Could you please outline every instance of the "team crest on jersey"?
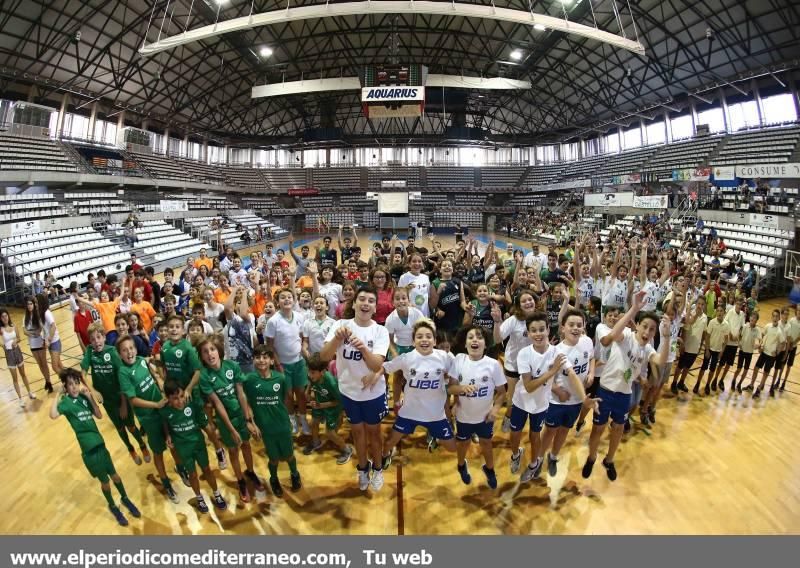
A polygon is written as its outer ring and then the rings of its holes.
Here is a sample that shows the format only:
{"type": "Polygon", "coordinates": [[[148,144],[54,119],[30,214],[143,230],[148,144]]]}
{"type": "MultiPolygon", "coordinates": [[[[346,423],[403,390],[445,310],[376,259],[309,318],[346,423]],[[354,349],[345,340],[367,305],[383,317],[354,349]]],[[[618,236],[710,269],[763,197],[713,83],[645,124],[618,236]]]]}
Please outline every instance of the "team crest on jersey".
{"type": "Polygon", "coordinates": [[[273,388],[272,386],[274,392],[278,392],[280,389],[280,384],[278,383],[273,384],[273,388]]]}
{"type": "Polygon", "coordinates": [[[481,378],[481,382],[486,383],[489,381],[489,377],[488,376],[484,376],[482,377],[481,378]]]}
{"type": "Polygon", "coordinates": [[[104,362],[110,362],[111,357],[109,353],[107,353],[103,355],[103,358],[104,362]]]}
{"type": "Polygon", "coordinates": [[[411,377],[416,376],[416,369],[410,369],[410,375],[413,376],[411,377]]]}
{"type": "Polygon", "coordinates": [[[188,406],[184,408],[183,412],[186,417],[191,417],[192,415],[192,408],[188,406]]]}
{"type": "Polygon", "coordinates": [[[436,374],[438,375],[442,375],[444,373],[444,369],[439,368],[439,369],[436,370],[436,374]]]}
{"type": "Polygon", "coordinates": [[[181,358],[183,354],[183,351],[180,349],[176,349],[175,351],[175,355],[177,358],[181,358]]]}
{"type": "Polygon", "coordinates": [[[367,347],[370,349],[372,349],[374,345],[374,342],[372,340],[368,340],[370,341],[367,341],[367,347]]]}
{"type": "Polygon", "coordinates": [[[588,358],[588,352],[584,351],[583,354],[583,358],[588,358]]]}
{"type": "Polygon", "coordinates": [[[147,368],[147,362],[143,359],[142,358],[141,365],[142,367],[147,368]]]}
{"type": "Polygon", "coordinates": [[[580,360],[576,357],[574,361],[574,364],[577,365],[578,365],[579,361],[580,360]]]}
{"type": "Polygon", "coordinates": [[[88,404],[86,399],[81,399],[82,404],[86,407],[88,407],[88,404]]]}
{"type": "Polygon", "coordinates": [[[226,371],[225,376],[230,380],[232,380],[234,376],[234,375],[233,371],[229,369],[229,370],[226,371]]]}

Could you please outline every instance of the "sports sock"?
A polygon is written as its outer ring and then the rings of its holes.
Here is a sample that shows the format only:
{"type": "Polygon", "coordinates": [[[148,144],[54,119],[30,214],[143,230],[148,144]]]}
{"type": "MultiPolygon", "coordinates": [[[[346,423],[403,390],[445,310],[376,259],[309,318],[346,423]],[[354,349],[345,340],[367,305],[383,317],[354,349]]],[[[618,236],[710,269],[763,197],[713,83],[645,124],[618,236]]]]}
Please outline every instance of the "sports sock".
{"type": "Polygon", "coordinates": [[[277,477],[278,471],[278,463],[274,463],[270,462],[268,464],[268,468],[270,475],[271,479],[277,477]]]}
{"type": "Polygon", "coordinates": [[[102,488],[102,492],[109,506],[113,508],[116,507],[110,488],[108,489],[102,488]]]}
{"type": "Polygon", "coordinates": [[[289,467],[291,474],[298,474],[297,464],[296,460],[293,456],[288,462],[289,467]]]}
{"type": "Polygon", "coordinates": [[[146,448],[146,444],[141,434],[141,431],[137,428],[136,427],[132,433],[139,446],[139,448],[146,448]]]}
{"type": "Polygon", "coordinates": [[[126,491],[123,484],[121,480],[118,482],[114,482],[114,484],[121,497],[124,499],[128,498],[126,491]]]}
{"type": "Polygon", "coordinates": [[[165,489],[170,488],[171,488],[171,481],[167,478],[162,478],[161,481],[162,485],[165,489]]]}
{"type": "Polygon", "coordinates": [[[126,447],[129,452],[133,452],[134,448],[130,441],[127,430],[123,427],[117,430],[119,435],[126,447]]]}

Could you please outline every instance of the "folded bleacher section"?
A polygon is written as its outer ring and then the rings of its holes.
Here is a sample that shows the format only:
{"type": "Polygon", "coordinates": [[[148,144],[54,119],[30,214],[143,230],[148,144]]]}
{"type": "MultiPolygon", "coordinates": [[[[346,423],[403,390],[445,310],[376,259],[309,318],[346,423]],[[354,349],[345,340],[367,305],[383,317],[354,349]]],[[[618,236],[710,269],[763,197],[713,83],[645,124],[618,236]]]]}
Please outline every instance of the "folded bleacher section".
{"type": "Polygon", "coordinates": [[[33,138],[20,136],[4,132],[0,137],[0,172],[5,170],[12,171],[20,170],[43,171],[80,172],[79,167],[66,153],[59,143],[46,138],[33,138]]]}
{"type": "Polygon", "coordinates": [[[68,211],[59,203],[55,200],[53,194],[20,194],[16,195],[0,195],[0,223],[7,223],[47,218],[62,217],[68,215],[68,211]]]}
{"type": "Polygon", "coordinates": [[[787,162],[794,151],[800,134],[800,127],[793,126],[788,128],[761,130],[750,132],[736,133],[727,138],[723,143],[717,156],[711,160],[710,166],[726,166],[751,162],[766,163],[778,163],[787,162]]]}
{"type": "Polygon", "coordinates": [[[660,146],[656,151],[641,168],[642,174],[649,174],[659,180],[672,180],[672,170],[692,169],[706,163],[709,155],[719,144],[723,138],[716,136],[688,140],[660,146]]]}

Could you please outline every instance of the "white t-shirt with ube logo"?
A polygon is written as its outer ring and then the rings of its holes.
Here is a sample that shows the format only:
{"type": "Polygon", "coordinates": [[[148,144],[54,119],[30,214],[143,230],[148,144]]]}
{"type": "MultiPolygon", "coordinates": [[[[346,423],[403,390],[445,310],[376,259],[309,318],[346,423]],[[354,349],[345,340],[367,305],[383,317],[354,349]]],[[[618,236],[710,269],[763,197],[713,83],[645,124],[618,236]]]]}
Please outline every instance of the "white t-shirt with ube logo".
{"type": "MultiPolygon", "coordinates": [[[[362,380],[365,376],[374,374],[364,362],[362,353],[351,346],[349,340],[345,340],[338,348],[336,354],[336,368],[339,382],[340,392],[352,400],[359,401],[373,400],[387,391],[385,381],[380,380],[370,389],[364,389],[362,380]]],[[[369,326],[364,327],[360,326],[352,319],[336,321],[329,331],[325,342],[332,342],[338,329],[345,327],[349,329],[352,337],[358,337],[373,354],[385,357],[389,346],[389,335],[386,329],[373,321],[369,326]]]]}

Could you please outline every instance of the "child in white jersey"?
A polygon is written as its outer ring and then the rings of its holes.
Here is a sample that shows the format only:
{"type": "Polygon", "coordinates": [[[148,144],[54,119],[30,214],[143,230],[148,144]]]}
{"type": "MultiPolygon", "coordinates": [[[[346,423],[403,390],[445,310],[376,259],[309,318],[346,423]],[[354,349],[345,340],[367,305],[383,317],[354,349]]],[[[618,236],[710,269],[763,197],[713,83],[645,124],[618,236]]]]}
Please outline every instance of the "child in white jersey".
{"type": "MultiPolygon", "coordinates": [[[[603,367],[600,378],[599,401],[599,408],[595,410],[587,460],[582,471],[583,478],[589,478],[596,460],[599,444],[609,419],[613,421],[608,450],[603,462],[608,477],[612,482],[618,477],[614,461],[615,454],[623,434],[624,423],[630,408],[631,390],[631,383],[640,376],[643,365],[656,363],[659,373],[666,363],[669,347],[669,341],[662,341],[657,354],[650,342],[654,338],[659,319],[651,313],[646,313],[640,318],[635,333],[628,328],[629,323],[635,319],[643,304],[648,291],[642,290],[633,296],[632,307],[615,325],[610,334],[613,342],[607,361],[603,367]]],[[[660,324],[662,335],[666,337],[669,332],[669,318],[665,315],[660,324]]]]}
{"type": "Polygon", "coordinates": [[[408,258],[408,272],[406,272],[399,278],[397,286],[409,289],[409,297],[411,304],[421,311],[423,315],[427,317],[430,313],[429,303],[430,293],[430,280],[427,274],[422,273],[423,265],[421,254],[415,253],[408,258]]]}
{"type": "Polygon", "coordinates": [[[494,340],[497,345],[505,342],[504,370],[508,383],[508,404],[506,413],[502,426],[502,432],[510,432],[510,421],[512,406],[511,395],[514,391],[519,378],[517,367],[517,357],[521,349],[531,344],[525,319],[536,311],[536,298],[532,291],[524,290],[519,292],[515,299],[511,312],[511,316],[500,325],[494,325],[494,340]]]}
{"type": "Polygon", "coordinates": [[[521,476],[521,481],[526,482],[537,477],[541,470],[542,460],[536,459],[541,445],[540,433],[544,425],[546,413],[550,403],[550,392],[555,374],[560,371],[566,360],[564,355],[556,356],[556,348],[549,343],[549,327],[547,314],[543,312],[535,312],[526,319],[528,335],[533,344],[522,349],[519,353],[517,363],[520,376],[512,396],[510,447],[512,452],[510,466],[512,475],[518,473],[524,448],[519,447],[526,422],[530,421],[529,439],[531,447],[531,461],[521,476]]]}
{"type": "MultiPolygon", "coordinates": [[[[394,449],[401,439],[415,431],[418,425],[424,427],[448,451],[457,451],[452,428],[446,417],[445,409],[451,380],[447,374],[454,358],[451,354],[436,348],[436,330],[432,321],[426,318],[418,321],[414,327],[414,350],[385,363],[374,376],[375,381],[382,379],[382,372],[391,373],[401,370],[408,379],[403,387],[399,381],[395,381],[393,388],[395,408],[399,408],[391,434],[384,445],[383,468],[387,468],[391,462],[394,449]]],[[[451,382],[459,388],[451,390],[452,394],[465,394],[472,391],[464,386],[456,385],[456,380],[451,382]]]]}
{"type": "MultiPolygon", "coordinates": [[[[605,312],[603,321],[597,327],[595,331],[594,342],[594,354],[595,364],[593,377],[590,378],[590,382],[586,388],[586,392],[589,398],[596,398],[599,387],[599,378],[602,370],[602,366],[607,360],[609,354],[612,341],[611,340],[610,333],[620,316],[620,309],[616,307],[608,307],[605,312]]],[[[578,420],[576,424],[576,432],[579,432],[585,424],[585,419],[593,405],[586,404],[581,409],[578,420]]],[[[630,429],[630,422],[626,420],[626,428],[630,429]]]]}
{"type": "Polygon", "coordinates": [[[456,429],[456,442],[458,461],[458,470],[462,480],[466,485],[472,481],[466,460],[466,453],[473,435],[477,435],[484,462],[482,469],[487,478],[488,485],[493,489],[497,488],[492,442],[494,421],[501,411],[505,394],[506,380],[499,362],[485,355],[488,336],[483,328],[476,326],[461,328],[455,339],[455,348],[460,351],[455,357],[447,374],[459,383],[448,387],[448,392],[457,396],[457,403],[455,407],[456,429]]]}
{"type": "Polygon", "coordinates": [[[585,336],[585,317],[583,311],[570,308],[560,318],[563,340],[555,347],[557,356],[563,354],[566,360],[560,372],[555,375],[550,394],[550,401],[545,419],[546,427],[542,435],[542,440],[536,459],[541,462],[546,450],[552,445],[548,457],[548,472],[551,477],[557,474],[558,455],[566,439],[568,433],[575,423],[586,400],[585,385],[587,378],[594,376],[594,346],[591,339],[585,336]]]}
{"type": "Polygon", "coordinates": [[[375,492],[383,486],[382,457],[382,443],[380,423],[388,412],[386,397],[386,381],[375,373],[381,370],[389,345],[389,335],[385,328],[372,320],[377,304],[377,293],[374,288],[364,287],[358,291],[354,300],[354,319],[338,320],[329,332],[319,357],[325,362],[335,357],[342,405],[350,422],[358,462],[357,469],[360,490],[365,491],[370,485],[375,492]],[[367,452],[372,459],[371,472],[367,452]]]}
{"type": "Polygon", "coordinates": [[[267,346],[274,351],[281,366],[289,392],[287,398],[287,408],[292,426],[293,433],[297,434],[301,428],[304,435],[310,435],[311,431],[306,416],[307,407],[305,389],[308,384],[308,372],[306,362],[302,355],[302,333],[305,317],[300,313],[294,310],[295,302],[295,295],[293,289],[285,288],[277,293],[278,311],[267,322],[264,334],[267,346]]]}

